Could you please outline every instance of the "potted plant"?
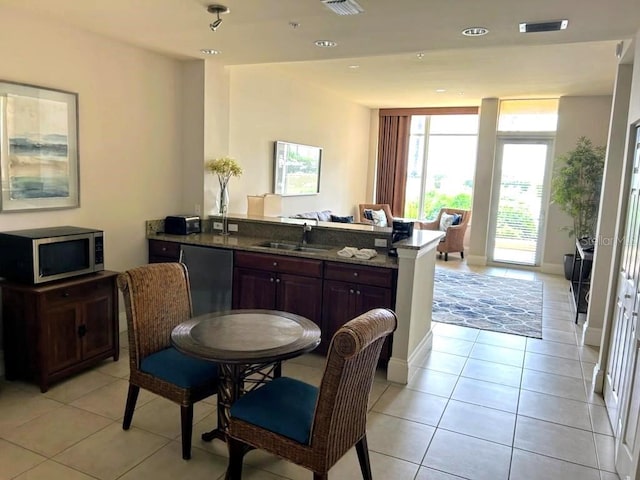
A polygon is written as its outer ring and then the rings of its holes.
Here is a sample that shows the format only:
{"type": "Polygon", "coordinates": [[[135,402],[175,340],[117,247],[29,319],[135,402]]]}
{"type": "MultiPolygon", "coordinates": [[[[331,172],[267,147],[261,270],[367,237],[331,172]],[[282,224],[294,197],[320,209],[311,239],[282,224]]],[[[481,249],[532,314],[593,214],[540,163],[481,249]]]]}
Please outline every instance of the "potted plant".
{"type": "MultiPolygon", "coordinates": [[[[584,136],[579,138],[575,148],[558,158],[559,162],[552,180],[552,202],[558,205],[560,209],[572,217],[573,225],[565,228],[572,237],[593,239],[596,231],[606,148],[602,146],[594,146],[590,140],[584,136]]],[[[569,281],[572,276],[573,254],[566,254],[565,259],[565,276],[569,281]]]]}
{"type": "Polygon", "coordinates": [[[228,213],[229,194],[228,187],[229,180],[232,176],[239,177],[243,172],[242,167],[240,167],[234,158],[228,157],[222,157],[215,159],[209,160],[205,162],[205,170],[212,174],[216,174],[219,182],[219,190],[216,199],[216,207],[219,214],[224,215],[228,213]]]}

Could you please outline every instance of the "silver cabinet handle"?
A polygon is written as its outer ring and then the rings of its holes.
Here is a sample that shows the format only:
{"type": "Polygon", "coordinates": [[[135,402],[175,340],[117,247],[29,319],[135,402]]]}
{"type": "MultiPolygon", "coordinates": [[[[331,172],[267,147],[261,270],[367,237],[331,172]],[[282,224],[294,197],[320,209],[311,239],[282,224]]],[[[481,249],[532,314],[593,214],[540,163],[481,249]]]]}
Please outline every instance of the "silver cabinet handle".
{"type": "Polygon", "coordinates": [[[354,277],[358,277],[359,273],[358,275],[358,272],[354,272],[353,275],[354,277]]]}
{"type": "Polygon", "coordinates": [[[278,263],[274,261],[273,264],[274,267],[277,267],[278,265],[278,263]]]}
{"type": "Polygon", "coordinates": [[[353,288],[352,290],[351,288],[349,291],[350,294],[353,294],[354,292],[353,288]]]}
{"type": "Polygon", "coordinates": [[[275,280],[277,282],[275,283],[280,283],[280,279],[279,278],[275,280]]]}
{"type": "Polygon", "coordinates": [[[274,278],[272,276],[270,279],[270,282],[274,282],[274,278]]]}

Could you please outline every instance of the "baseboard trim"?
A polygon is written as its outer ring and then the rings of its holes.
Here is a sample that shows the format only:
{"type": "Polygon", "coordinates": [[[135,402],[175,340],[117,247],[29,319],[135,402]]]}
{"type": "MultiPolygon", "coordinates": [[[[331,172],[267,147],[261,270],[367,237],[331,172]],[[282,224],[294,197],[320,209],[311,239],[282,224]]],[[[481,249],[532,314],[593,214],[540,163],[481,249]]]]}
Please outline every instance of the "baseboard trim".
{"type": "Polygon", "coordinates": [[[599,347],[601,344],[602,328],[592,328],[587,325],[583,329],[582,340],[582,344],[586,345],[599,347]]]}
{"type": "Polygon", "coordinates": [[[563,264],[547,263],[543,263],[541,266],[540,271],[543,273],[558,275],[563,275],[564,277],[564,268],[563,264]]]}
{"type": "Polygon", "coordinates": [[[487,264],[487,257],[485,256],[473,255],[467,255],[467,264],[469,265],[486,266],[487,264]]]}
{"type": "Polygon", "coordinates": [[[426,357],[432,349],[433,337],[433,330],[431,329],[423,338],[406,361],[395,357],[390,358],[387,368],[387,380],[391,382],[402,384],[407,384],[419,368],[418,366],[426,357]]]}

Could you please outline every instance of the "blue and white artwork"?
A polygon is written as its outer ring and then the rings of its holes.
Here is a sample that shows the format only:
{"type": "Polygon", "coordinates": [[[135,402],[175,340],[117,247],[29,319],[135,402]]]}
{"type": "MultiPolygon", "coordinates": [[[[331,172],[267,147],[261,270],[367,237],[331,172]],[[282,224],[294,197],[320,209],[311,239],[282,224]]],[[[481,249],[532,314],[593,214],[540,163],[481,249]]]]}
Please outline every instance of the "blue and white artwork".
{"type": "Polygon", "coordinates": [[[6,95],[6,119],[8,146],[9,197],[12,200],[42,198],[68,198],[70,193],[68,126],[68,104],[60,101],[16,95],[6,95]]]}

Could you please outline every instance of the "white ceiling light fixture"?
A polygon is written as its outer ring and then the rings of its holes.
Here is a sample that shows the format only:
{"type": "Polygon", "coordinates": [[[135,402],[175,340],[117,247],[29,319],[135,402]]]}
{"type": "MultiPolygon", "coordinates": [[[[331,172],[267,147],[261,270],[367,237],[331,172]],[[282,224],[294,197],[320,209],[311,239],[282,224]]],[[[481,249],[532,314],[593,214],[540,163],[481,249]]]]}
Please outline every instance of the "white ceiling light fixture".
{"type": "Polygon", "coordinates": [[[519,29],[520,33],[530,33],[545,32],[563,30],[568,27],[568,22],[567,18],[562,20],[558,20],[543,22],[521,22],[519,25],[519,29]]]}
{"type": "Polygon", "coordinates": [[[212,31],[216,31],[222,22],[222,19],[220,18],[220,14],[225,14],[230,12],[229,8],[223,5],[217,4],[212,4],[207,7],[207,10],[209,13],[216,14],[217,19],[209,25],[212,31]]]}
{"type": "Polygon", "coordinates": [[[315,45],[322,48],[331,48],[337,46],[337,42],[329,40],[317,40],[316,42],[315,40],[315,45]]]}
{"type": "Polygon", "coordinates": [[[221,53],[219,50],[211,49],[202,49],[199,51],[203,54],[208,55],[217,55],[221,53]]]}
{"type": "Polygon", "coordinates": [[[469,27],[462,30],[462,35],[467,36],[473,37],[477,36],[481,36],[485,35],[489,33],[488,29],[484,27],[469,27]]]}
{"type": "Polygon", "coordinates": [[[355,15],[364,12],[363,8],[354,0],[322,0],[322,3],[328,8],[335,13],[339,15],[355,15]]]}

